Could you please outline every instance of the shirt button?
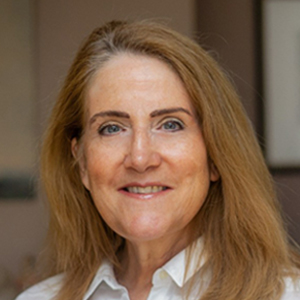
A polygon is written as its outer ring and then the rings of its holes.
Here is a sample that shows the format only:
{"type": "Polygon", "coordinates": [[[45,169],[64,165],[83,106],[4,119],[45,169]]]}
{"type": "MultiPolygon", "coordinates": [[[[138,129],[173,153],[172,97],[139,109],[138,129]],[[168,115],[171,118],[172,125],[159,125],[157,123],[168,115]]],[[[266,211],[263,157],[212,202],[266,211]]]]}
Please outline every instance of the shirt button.
{"type": "Polygon", "coordinates": [[[167,272],[163,270],[159,273],[159,276],[162,281],[163,280],[167,278],[168,276],[167,272]]]}

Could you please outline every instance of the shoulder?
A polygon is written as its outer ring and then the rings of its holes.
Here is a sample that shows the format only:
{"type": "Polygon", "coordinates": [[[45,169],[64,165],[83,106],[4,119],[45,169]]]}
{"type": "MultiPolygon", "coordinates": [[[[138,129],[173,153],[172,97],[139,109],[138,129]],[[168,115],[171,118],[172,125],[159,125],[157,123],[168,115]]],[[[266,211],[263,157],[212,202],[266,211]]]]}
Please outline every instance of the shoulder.
{"type": "Polygon", "coordinates": [[[61,286],[63,275],[61,274],[47,279],[33,286],[26,290],[18,296],[15,300],[50,300],[55,296],[56,296],[61,286]]]}
{"type": "Polygon", "coordinates": [[[300,298],[300,278],[299,276],[296,280],[292,280],[290,277],[286,277],[288,278],[285,278],[285,290],[281,299],[282,300],[299,300],[300,298]]]}

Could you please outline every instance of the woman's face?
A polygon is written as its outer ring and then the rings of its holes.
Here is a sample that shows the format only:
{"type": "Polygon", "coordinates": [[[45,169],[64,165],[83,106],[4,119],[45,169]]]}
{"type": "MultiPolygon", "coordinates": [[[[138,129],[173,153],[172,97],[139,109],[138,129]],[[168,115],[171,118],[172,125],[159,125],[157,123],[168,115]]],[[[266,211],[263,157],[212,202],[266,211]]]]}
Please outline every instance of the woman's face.
{"type": "MultiPolygon", "coordinates": [[[[209,166],[205,144],[187,93],[179,77],[164,63],[154,58],[135,55],[121,54],[111,59],[97,74],[90,85],[87,95],[87,117],[86,129],[83,139],[83,156],[80,160],[82,182],[89,191],[101,216],[112,229],[127,240],[135,242],[176,238],[191,231],[191,222],[205,201],[211,181],[218,180],[218,173],[209,166]]],[[[73,153],[76,153],[77,143],[74,139],[72,145],[73,153]]]]}

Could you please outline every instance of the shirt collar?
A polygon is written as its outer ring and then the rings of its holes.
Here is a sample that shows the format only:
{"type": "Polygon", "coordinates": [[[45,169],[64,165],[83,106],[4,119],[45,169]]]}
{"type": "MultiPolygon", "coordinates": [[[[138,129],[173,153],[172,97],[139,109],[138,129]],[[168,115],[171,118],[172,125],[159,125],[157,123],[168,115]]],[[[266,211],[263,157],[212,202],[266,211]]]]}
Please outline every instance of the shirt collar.
{"type": "Polygon", "coordinates": [[[102,282],[106,282],[110,287],[111,289],[115,290],[120,288],[120,286],[116,279],[114,274],[113,265],[106,259],[104,259],[93,280],[88,290],[84,296],[83,300],[87,300],[94,292],[97,288],[102,282]]]}
{"type": "Polygon", "coordinates": [[[192,252],[191,250],[189,267],[186,274],[185,273],[187,258],[188,248],[184,249],[165,264],[161,269],[167,272],[174,282],[181,288],[195,275],[204,264],[205,260],[201,255],[203,247],[203,240],[200,236],[194,243],[191,247],[193,247],[192,252]]]}
{"type": "MultiPolygon", "coordinates": [[[[203,246],[203,240],[200,236],[194,243],[191,247],[194,247],[192,252],[191,252],[189,268],[185,277],[185,273],[187,248],[183,250],[176,255],[163,266],[154,273],[153,278],[159,271],[164,270],[181,289],[187,281],[196,274],[204,263],[204,258],[200,256],[202,252],[203,246]]],[[[105,259],[98,270],[88,290],[83,299],[86,300],[92,295],[102,282],[105,282],[114,290],[122,288],[116,279],[114,274],[113,265],[106,259],[105,259]]]]}

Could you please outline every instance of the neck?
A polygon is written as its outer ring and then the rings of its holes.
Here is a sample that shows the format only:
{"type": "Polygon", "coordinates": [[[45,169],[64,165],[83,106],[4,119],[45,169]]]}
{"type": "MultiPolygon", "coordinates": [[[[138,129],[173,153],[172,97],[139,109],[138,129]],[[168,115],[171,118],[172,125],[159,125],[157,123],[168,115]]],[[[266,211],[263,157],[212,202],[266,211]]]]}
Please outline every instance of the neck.
{"type": "Polygon", "coordinates": [[[188,235],[182,235],[179,237],[171,237],[167,240],[166,238],[153,241],[126,241],[125,247],[119,257],[122,268],[116,272],[116,276],[119,283],[126,287],[131,297],[133,298],[133,294],[143,290],[145,294],[148,295],[152,286],[152,279],[154,272],[187,246],[192,241],[188,238],[188,235]]]}

